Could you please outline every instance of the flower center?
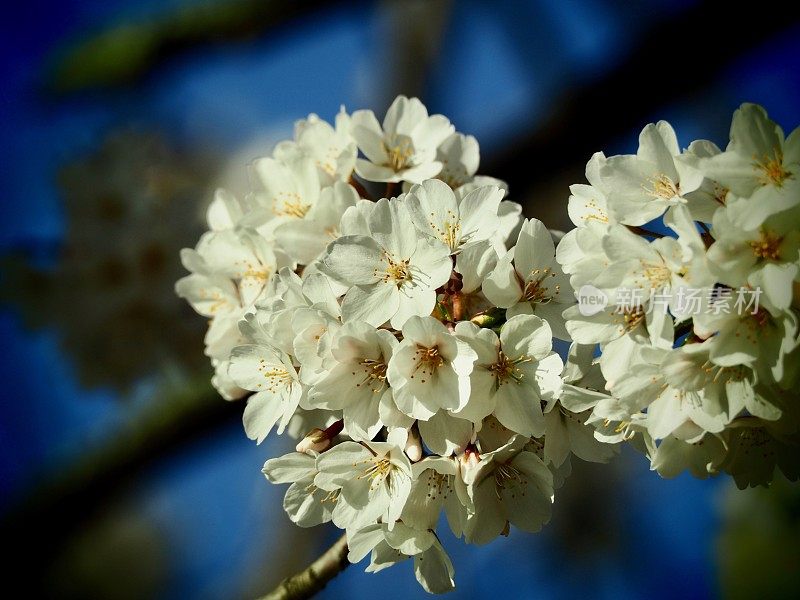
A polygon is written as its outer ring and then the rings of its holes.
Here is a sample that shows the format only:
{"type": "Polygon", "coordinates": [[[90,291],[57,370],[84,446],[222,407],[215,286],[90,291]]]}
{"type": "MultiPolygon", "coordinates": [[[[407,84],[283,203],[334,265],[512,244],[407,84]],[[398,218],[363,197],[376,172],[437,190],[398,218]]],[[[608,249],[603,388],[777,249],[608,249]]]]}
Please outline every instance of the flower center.
{"type": "Polygon", "coordinates": [[[621,312],[623,319],[623,325],[625,332],[629,332],[641,323],[645,318],[645,313],[644,308],[640,305],[628,308],[624,308],[621,312]]]}
{"type": "Polygon", "coordinates": [[[272,208],[273,213],[277,216],[286,216],[294,218],[302,218],[307,214],[311,207],[309,204],[304,204],[301,197],[297,193],[292,192],[280,194],[274,201],[272,208]]]}
{"type": "Polygon", "coordinates": [[[415,354],[417,360],[417,364],[413,374],[411,376],[412,380],[417,373],[421,376],[420,383],[425,383],[429,377],[433,376],[436,372],[444,363],[444,359],[440,353],[438,346],[430,347],[426,347],[418,345],[415,354]]]}
{"type": "Polygon", "coordinates": [[[395,140],[393,144],[389,145],[384,142],[383,146],[387,156],[386,166],[397,172],[407,167],[411,161],[414,151],[411,140],[403,136],[400,140],[395,140]]]}
{"type": "Polygon", "coordinates": [[[439,497],[446,499],[452,490],[452,488],[449,475],[439,473],[432,469],[428,469],[427,484],[428,489],[427,498],[432,499],[439,497]]]}
{"type": "Polygon", "coordinates": [[[358,476],[358,479],[370,478],[370,488],[375,489],[381,485],[390,475],[393,468],[392,464],[389,459],[384,457],[380,458],[377,457],[364,461],[368,465],[361,475],[358,476]]]}
{"type": "Polygon", "coordinates": [[[714,383],[740,382],[749,379],[748,370],[745,366],[741,365],[731,366],[727,367],[716,365],[710,361],[706,361],[701,367],[707,378],[714,383]]]}
{"type": "Polygon", "coordinates": [[[654,178],[649,179],[649,183],[653,186],[649,188],[643,185],[643,188],[646,193],[656,199],[670,200],[674,197],[679,195],[679,185],[672,181],[672,179],[663,173],[654,178]]]}
{"type": "Polygon", "coordinates": [[[496,379],[496,386],[499,387],[511,380],[519,384],[522,380],[524,375],[518,365],[532,360],[530,357],[523,355],[513,360],[501,351],[498,354],[498,360],[487,368],[494,374],[496,379]]]}
{"type": "Polygon", "coordinates": [[[555,285],[552,290],[542,284],[548,276],[553,277],[557,274],[548,267],[541,269],[535,269],[530,273],[524,286],[523,295],[527,302],[545,304],[553,300],[560,292],[560,285],[555,285]]]}
{"type": "Polygon", "coordinates": [[[433,220],[436,214],[430,213],[431,218],[429,225],[439,239],[449,246],[451,250],[457,249],[460,241],[462,241],[460,236],[461,230],[461,224],[459,216],[452,211],[448,210],[446,219],[440,228],[433,220]]]}
{"type": "Polygon", "coordinates": [[[384,269],[375,269],[374,275],[385,283],[393,283],[399,288],[407,282],[412,281],[412,276],[410,263],[410,259],[398,260],[388,252],[383,251],[383,260],[385,263],[384,269]]]}
{"type": "Polygon", "coordinates": [[[762,228],[759,240],[749,242],[755,256],[758,258],[775,261],[780,260],[780,246],[784,238],[773,232],[763,229],[762,228]]]}
{"type": "MultiPolygon", "coordinates": [[[[267,365],[265,359],[260,359],[257,370],[262,374],[267,381],[266,388],[267,391],[274,393],[283,388],[289,387],[293,384],[294,379],[287,369],[267,365]]],[[[260,388],[264,386],[259,383],[256,386],[260,388]]]]}
{"type": "Polygon", "coordinates": [[[785,180],[792,177],[792,174],[783,167],[783,156],[781,151],[776,149],[774,157],[765,156],[760,160],[754,157],[754,167],[760,171],[759,180],[762,185],[768,185],[772,184],[778,187],[782,186],[785,180]]]}
{"type": "MultiPolygon", "coordinates": [[[[387,369],[387,364],[381,360],[369,359],[362,359],[359,364],[364,368],[364,378],[361,382],[356,384],[356,387],[365,386],[372,390],[373,393],[380,393],[383,389],[385,384],[387,369]]],[[[357,374],[353,371],[353,375],[357,374]]]]}
{"type": "Polygon", "coordinates": [[[227,308],[231,306],[230,301],[217,291],[213,290],[210,292],[204,288],[199,290],[199,296],[201,300],[212,302],[209,306],[205,308],[206,312],[213,315],[222,309],[227,308]]]}
{"type": "Polygon", "coordinates": [[[644,261],[640,261],[642,269],[642,273],[649,283],[651,288],[661,288],[671,280],[671,270],[662,263],[653,263],[644,261]]]}
{"type": "Polygon", "coordinates": [[[499,500],[501,492],[507,489],[511,492],[511,497],[515,498],[518,491],[523,497],[525,494],[525,488],[528,482],[524,475],[514,467],[508,464],[499,464],[495,469],[494,474],[496,494],[499,500]],[[523,488],[520,490],[515,490],[515,488],[523,488]]]}
{"type": "Polygon", "coordinates": [[[609,218],[605,209],[599,205],[596,199],[593,198],[584,203],[584,207],[588,214],[583,215],[582,219],[585,223],[591,220],[595,220],[601,223],[609,223],[609,218]]]}

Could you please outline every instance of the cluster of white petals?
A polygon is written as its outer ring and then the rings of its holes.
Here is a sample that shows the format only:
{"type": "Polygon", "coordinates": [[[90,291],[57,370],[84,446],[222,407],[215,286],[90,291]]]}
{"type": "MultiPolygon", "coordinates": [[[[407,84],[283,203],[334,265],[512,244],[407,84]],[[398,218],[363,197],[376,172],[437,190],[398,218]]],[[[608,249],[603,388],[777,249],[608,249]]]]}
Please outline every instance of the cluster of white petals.
{"type": "Polygon", "coordinates": [[[246,398],[244,425],[247,435],[260,443],[273,431],[298,437],[297,452],[267,461],[263,472],[271,482],[291,483],[283,504],[291,520],[304,527],[330,522],[346,531],[352,562],[371,554],[370,572],[411,557],[418,582],[431,593],[453,589],[453,567],[435,532],[443,510],[454,535],[483,544],[514,527],[536,532],[549,520],[556,484],[563,481],[571,451],[586,460],[606,461],[613,455],[613,446],[595,441],[588,411],[573,413],[560,403],[563,361],[553,350],[553,336],[568,339],[561,312],[576,302],[568,280],[556,262],[553,236],[539,220],[522,220],[520,205],[506,200],[507,186],[500,180],[478,175],[479,149],[476,138],[458,133],[444,115],[430,115],[419,99],[399,96],[380,123],[371,111],[340,112],[333,126],[313,115],[297,124],[294,139],[279,143],[271,156],[253,161],[253,191],[242,200],[220,190],[208,212],[209,229],[194,250],[185,250],[181,258],[191,274],[177,283],[177,292],[210,321],[206,351],[215,367],[214,384],[226,399],[246,398]]]}
{"type": "Polygon", "coordinates": [[[220,190],[208,212],[209,231],[181,257],[189,273],[176,288],[209,323],[205,349],[215,369],[213,383],[226,399],[245,399],[244,428],[259,443],[274,431],[298,438],[297,452],[266,461],[263,472],[272,483],[290,483],[283,505],[290,519],[304,528],[329,522],[346,532],[351,562],[370,556],[371,573],[411,557],[417,581],[430,593],[452,590],[455,572],[436,532],[442,512],[455,536],[480,545],[515,528],[535,533],[549,520],[556,489],[570,472],[570,456],[601,463],[613,458],[620,442],[631,441],[650,456],[654,469],[668,476],[687,468],[701,476],[724,469],[744,483],[767,481],[776,463],[789,472],[785,455],[797,427],[788,391],[797,384],[798,310],[791,288],[799,276],[800,133],[786,138],[759,107],[747,105],[735,114],[731,143],[724,153],[709,142],[696,142],[681,153],[672,127],[663,122],[645,127],[637,155],[606,158],[598,152],[586,168],[590,185],[573,185],[568,211],[576,226],[559,241],[538,219],[523,220],[503,181],[478,175],[479,149],[475,138],[458,133],[444,115],[431,115],[418,99],[399,96],[380,123],[372,111],[339,112],[334,126],[313,115],[297,123],[294,139],[279,143],[271,156],[253,161],[253,191],[242,200],[220,190]],[[613,299],[622,290],[640,290],[641,305],[623,310],[613,303],[588,313],[580,295],[586,288],[613,299]],[[758,311],[717,310],[724,291],[763,289],[758,311]],[[702,304],[703,314],[686,315],[678,301],[689,287],[716,290],[702,304]],[[662,217],[674,235],[653,235],[640,227],[662,217]],[[553,338],[573,342],[565,362],[553,349],[553,338]],[[655,309],[655,292],[668,295],[665,308],[655,309]]]}
{"type": "Polygon", "coordinates": [[[565,310],[566,328],[574,342],[575,380],[566,382],[560,402],[574,411],[589,411],[597,440],[616,442],[628,439],[649,456],[653,470],[670,477],[687,469],[700,478],[723,471],[732,475],[740,487],[769,483],[777,466],[788,478],[797,479],[800,416],[797,393],[800,347],[798,336],[800,261],[800,127],[787,137],[759,105],[745,104],[734,113],[727,150],[701,139],[681,151],[673,128],[664,121],[646,126],[636,155],[606,157],[597,152],[586,166],[589,185],[573,185],[568,210],[576,228],[563,236],[556,255],[583,303],[565,310]],[[589,303],[591,297],[609,300],[602,309],[589,303]]]}

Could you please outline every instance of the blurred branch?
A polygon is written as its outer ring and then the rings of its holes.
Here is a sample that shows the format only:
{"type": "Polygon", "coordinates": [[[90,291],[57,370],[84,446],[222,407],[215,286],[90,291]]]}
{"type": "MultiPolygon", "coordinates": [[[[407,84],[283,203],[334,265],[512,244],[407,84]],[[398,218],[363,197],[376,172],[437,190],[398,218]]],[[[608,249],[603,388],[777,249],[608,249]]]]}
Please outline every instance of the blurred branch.
{"type": "Polygon", "coordinates": [[[217,0],[210,2],[186,4],[164,15],[151,17],[137,22],[122,23],[101,31],[65,49],[56,57],[48,78],[48,88],[55,93],[67,93],[93,87],[110,87],[133,83],[161,62],[195,46],[236,40],[253,39],[293,19],[343,2],[268,0],[217,0]]]}
{"type": "Polygon", "coordinates": [[[273,590],[259,600],[298,600],[310,598],[323,589],[331,579],[335,577],[349,565],[347,539],[346,533],[340,537],[337,541],[309,566],[302,571],[284,580],[273,590]]]}
{"type": "Polygon", "coordinates": [[[425,93],[431,71],[440,53],[443,38],[450,21],[453,5],[452,0],[383,0],[380,4],[383,19],[386,20],[385,43],[382,49],[386,56],[382,61],[388,68],[380,74],[387,79],[382,84],[383,97],[379,105],[388,106],[398,94],[423,97],[425,93]]]}
{"type": "Polygon", "coordinates": [[[606,75],[559,98],[546,121],[534,131],[506,145],[482,165],[482,172],[507,180],[516,198],[524,198],[532,189],[548,187],[548,182],[562,179],[567,171],[569,181],[580,181],[584,166],[592,154],[639,125],[643,125],[659,107],[688,97],[707,86],[712,77],[748,51],[797,23],[800,12],[800,4],[789,5],[777,15],[768,10],[743,11],[734,9],[727,0],[712,0],[699,3],[666,18],[654,20],[652,26],[640,34],[641,42],[629,52],[626,59],[606,75]],[[682,40],[666,47],[665,36],[682,40]],[[652,87],[642,88],[650,80],[652,87]]]}
{"type": "Polygon", "coordinates": [[[223,424],[236,422],[241,416],[241,404],[224,402],[207,382],[188,385],[179,392],[156,401],[107,441],[88,451],[76,462],[71,464],[18,501],[0,522],[0,537],[14,547],[13,560],[18,569],[43,569],[57,554],[65,540],[108,505],[113,499],[147,469],[173,455],[175,451],[220,428],[223,424]]]}

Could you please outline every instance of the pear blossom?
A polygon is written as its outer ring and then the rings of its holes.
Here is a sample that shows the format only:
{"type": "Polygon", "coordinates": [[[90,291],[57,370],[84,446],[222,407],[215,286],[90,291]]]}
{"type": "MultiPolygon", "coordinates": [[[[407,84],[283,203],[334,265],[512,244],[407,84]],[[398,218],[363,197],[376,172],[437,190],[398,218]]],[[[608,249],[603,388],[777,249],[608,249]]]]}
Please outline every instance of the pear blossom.
{"type": "Polygon", "coordinates": [[[800,281],[800,231],[796,228],[800,218],[800,196],[798,196],[798,208],[788,217],[779,215],[768,217],[760,226],[750,231],[735,225],[743,208],[744,202],[731,203],[715,214],[712,229],[716,239],[708,250],[708,259],[710,267],[721,283],[737,288],[742,286],[757,287],[762,290],[766,301],[778,310],[787,310],[792,302],[792,286],[794,281],[800,281]]]}
{"type": "Polygon", "coordinates": [[[398,343],[396,338],[387,330],[378,330],[368,324],[360,322],[349,322],[340,329],[332,342],[331,353],[335,362],[327,371],[326,375],[314,384],[309,392],[309,405],[326,410],[342,410],[346,431],[356,441],[368,441],[374,438],[382,426],[379,410],[380,404],[393,404],[392,393],[386,380],[388,364],[398,343]]]}
{"type": "Polygon", "coordinates": [[[546,463],[551,464],[557,467],[563,464],[572,453],[585,461],[598,462],[606,462],[616,455],[618,449],[615,445],[599,441],[595,435],[595,430],[589,423],[595,409],[600,402],[609,398],[608,394],[603,392],[606,383],[601,371],[599,363],[592,358],[593,346],[573,343],[570,348],[562,376],[563,380],[561,391],[557,402],[551,404],[545,415],[546,430],[543,457],[546,463]]]}
{"type": "Polygon", "coordinates": [[[320,454],[316,463],[317,473],[313,481],[317,487],[331,491],[340,490],[338,504],[348,509],[333,517],[337,526],[355,531],[380,519],[391,528],[399,518],[411,489],[412,472],[410,463],[400,447],[395,443],[397,436],[388,442],[360,442],[345,441],[320,454]]]}
{"type": "Polygon", "coordinates": [[[553,476],[542,460],[533,452],[524,449],[528,441],[524,436],[515,436],[508,444],[496,450],[481,455],[475,466],[462,473],[462,493],[467,500],[470,515],[464,527],[466,540],[471,543],[485,544],[507,530],[509,524],[530,532],[538,531],[550,519],[553,494],[553,476]]]}
{"type": "Polygon", "coordinates": [[[368,526],[348,536],[348,545],[349,549],[348,560],[353,563],[360,562],[366,555],[371,553],[370,565],[366,568],[367,572],[377,572],[412,556],[415,576],[422,587],[429,593],[445,593],[455,588],[453,565],[434,532],[430,530],[420,530],[409,527],[403,523],[398,523],[391,529],[385,524],[376,524],[368,526]]]}
{"type": "Polygon", "coordinates": [[[532,218],[524,223],[514,248],[498,261],[497,266],[484,282],[482,289],[487,298],[496,306],[507,309],[507,316],[511,317],[518,314],[535,314],[548,322],[555,336],[561,339],[569,339],[562,316],[563,311],[575,303],[568,278],[561,270],[555,259],[555,247],[551,235],[542,222],[532,218]]]}
{"type": "Polygon", "coordinates": [[[334,127],[314,114],[310,114],[307,119],[297,121],[295,125],[294,140],[288,140],[278,144],[273,153],[274,158],[287,162],[303,157],[311,159],[317,168],[320,181],[323,186],[334,185],[338,181],[348,182],[354,168],[357,152],[356,144],[350,133],[350,118],[342,107],[336,116],[334,127]]]}
{"type": "Polygon", "coordinates": [[[798,205],[800,190],[800,128],[795,129],[786,139],[782,128],[769,118],[763,107],[745,102],[734,114],[730,132],[730,141],[725,152],[704,159],[700,165],[706,176],[718,182],[738,198],[748,198],[745,208],[737,216],[735,225],[746,229],[754,229],[769,216],[798,205]]]}
{"type": "Polygon", "coordinates": [[[398,96],[387,111],[382,127],[371,110],[358,110],[351,115],[351,133],[365,159],[357,159],[355,169],[358,175],[369,181],[388,182],[408,181],[414,184],[436,176],[442,169],[442,163],[436,160],[437,147],[454,132],[454,128],[446,117],[439,115],[429,115],[424,105],[417,99],[398,96]]]}
{"type": "Polygon", "coordinates": [[[470,345],[477,355],[477,359],[470,375],[470,402],[456,414],[477,423],[490,414],[494,415],[502,425],[512,431],[535,437],[543,435],[545,427],[542,405],[553,401],[560,391],[562,362],[559,356],[552,351],[552,335],[549,325],[538,317],[531,315],[516,315],[503,324],[499,338],[491,329],[482,329],[469,322],[458,323],[455,334],[470,345]]]}
{"type": "Polygon", "coordinates": [[[697,189],[703,183],[703,173],[684,161],[676,160],[680,155],[680,150],[674,130],[665,120],[644,127],[639,137],[639,147],[636,155],[610,156],[600,170],[600,177],[604,187],[608,190],[607,197],[608,208],[618,222],[636,226],[642,225],[662,215],[669,207],[686,203],[684,195],[697,189]]]}
{"type": "Polygon", "coordinates": [[[252,163],[252,190],[242,198],[218,189],[206,214],[209,231],[180,257],[190,273],[176,284],[176,291],[209,321],[204,346],[214,371],[211,381],[225,399],[243,399],[244,433],[259,444],[274,430],[295,439],[295,452],[267,460],[263,471],[269,482],[290,484],[282,503],[290,520],[305,528],[328,522],[346,532],[350,562],[370,557],[366,572],[376,572],[408,560],[422,589],[437,594],[454,589],[454,568],[436,533],[443,513],[454,536],[482,545],[515,527],[535,533],[549,520],[555,491],[571,473],[576,460],[607,462],[626,444],[642,454],[661,477],[730,475],[740,487],[769,484],[777,468],[790,478],[800,476],[800,416],[794,397],[800,378],[800,233],[800,129],[788,136],[755,105],[743,105],[734,116],[730,143],[724,151],[711,141],[697,139],[681,152],[674,129],[664,121],[644,127],[636,155],[609,156],[597,151],[586,164],[586,183],[572,184],[566,209],[575,228],[569,232],[550,231],[538,219],[523,219],[504,182],[479,174],[479,143],[415,100],[400,96],[380,124],[371,111],[339,112],[334,127],[313,114],[296,123],[294,137],[252,163]],[[573,340],[563,362],[553,339],[573,340]],[[373,202],[374,182],[386,182],[386,197],[373,202]]]}
{"type": "Polygon", "coordinates": [[[271,234],[278,225],[297,219],[303,219],[320,200],[321,186],[318,171],[312,159],[299,155],[284,162],[273,158],[260,158],[253,162],[252,169],[263,191],[256,192],[252,197],[252,202],[256,205],[250,218],[264,234],[271,234]]]}
{"type": "Polygon", "coordinates": [[[428,180],[419,185],[413,186],[405,200],[412,220],[419,230],[424,234],[447,245],[451,253],[455,253],[465,246],[489,239],[494,235],[499,226],[498,207],[503,195],[501,190],[493,186],[485,186],[474,189],[459,200],[447,184],[436,180],[428,180]]]}
{"type": "Polygon", "coordinates": [[[472,433],[472,423],[451,414],[465,407],[470,398],[470,382],[469,377],[476,355],[470,346],[462,342],[440,322],[432,317],[414,317],[408,318],[402,329],[403,339],[394,352],[388,366],[387,379],[393,391],[395,403],[401,412],[418,420],[420,433],[427,446],[441,455],[448,455],[468,442],[472,433]]]}
{"type": "Polygon", "coordinates": [[[288,255],[301,264],[307,265],[311,263],[324,252],[328,244],[339,236],[339,227],[342,216],[347,209],[357,203],[359,196],[353,187],[343,182],[336,182],[331,186],[323,188],[320,193],[318,202],[309,208],[301,217],[287,220],[275,228],[274,234],[276,242],[283,248],[288,255]]]}
{"type": "Polygon", "coordinates": [[[332,519],[332,513],[338,499],[338,493],[318,488],[314,484],[314,479],[317,473],[316,464],[317,454],[296,452],[266,461],[262,470],[266,478],[272,483],[280,484],[290,483],[284,498],[283,506],[289,517],[293,522],[302,527],[310,527],[328,522],[332,519]]]}
{"type": "Polygon", "coordinates": [[[289,355],[276,348],[265,345],[250,344],[236,347],[232,352],[229,373],[234,382],[243,389],[255,392],[248,400],[243,417],[245,430],[249,438],[262,442],[277,423],[278,433],[282,433],[298,406],[303,392],[298,373],[289,355]]]}
{"type": "Polygon", "coordinates": [[[381,200],[375,204],[368,221],[371,238],[364,235],[348,235],[340,237],[329,246],[323,262],[325,270],[335,278],[351,286],[342,301],[342,314],[345,321],[360,320],[378,327],[389,320],[393,328],[401,328],[408,317],[431,314],[436,301],[436,289],[449,279],[452,268],[448,247],[442,243],[431,240],[409,225],[410,217],[403,200],[381,200]]]}

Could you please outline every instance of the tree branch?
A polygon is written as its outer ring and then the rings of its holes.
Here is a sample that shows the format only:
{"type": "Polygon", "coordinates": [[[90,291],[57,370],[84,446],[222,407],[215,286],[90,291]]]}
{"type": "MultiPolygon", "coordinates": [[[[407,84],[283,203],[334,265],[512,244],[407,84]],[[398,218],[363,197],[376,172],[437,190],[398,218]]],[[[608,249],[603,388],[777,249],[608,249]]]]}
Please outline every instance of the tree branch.
{"type": "Polygon", "coordinates": [[[284,580],[274,589],[259,600],[298,600],[312,597],[324,588],[330,580],[334,578],[350,564],[347,556],[348,550],[346,533],[340,537],[334,544],[304,570],[284,580]]]}
{"type": "Polygon", "coordinates": [[[136,482],[138,476],[177,451],[228,424],[240,420],[243,402],[224,402],[204,378],[153,403],[108,439],[88,448],[80,459],[16,498],[11,498],[11,505],[0,521],[0,537],[13,545],[15,551],[9,560],[11,570],[29,575],[32,595],[37,596],[38,586],[46,583],[40,576],[63,549],[66,542],[136,482]]]}
{"type": "Polygon", "coordinates": [[[626,227],[632,232],[636,234],[653,238],[661,238],[665,237],[665,234],[655,232],[639,226],[635,226],[627,225],[626,227]]]}
{"type": "Polygon", "coordinates": [[[629,130],[643,126],[660,109],[676,101],[695,98],[699,91],[706,89],[715,74],[752,49],[796,25],[800,16],[800,4],[787,5],[778,19],[768,11],[734,11],[725,0],[707,0],[654,21],[639,37],[640,41],[622,62],[599,78],[569,91],[552,102],[553,110],[541,125],[514,141],[505,144],[503,149],[481,163],[481,171],[507,181],[517,200],[530,195],[533,189],[542,190],[550,183],[563,181],[573,182],[581,180],[586,162],[593,152],[604,148],[629,130]],[[662,38],[664,31],[680,31],[683,39],[703,39],[710,32],[719,31],[726,42],[703,45],[702,60],[693,44],[679,44],[665,53],[662,38]],[[643,88],[643,73],[680,73],[680,84],[660,86],[657,94],[643,88]],[[720,14],[726,15],[724,27],[720,28],[720,14]]]}

